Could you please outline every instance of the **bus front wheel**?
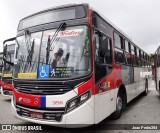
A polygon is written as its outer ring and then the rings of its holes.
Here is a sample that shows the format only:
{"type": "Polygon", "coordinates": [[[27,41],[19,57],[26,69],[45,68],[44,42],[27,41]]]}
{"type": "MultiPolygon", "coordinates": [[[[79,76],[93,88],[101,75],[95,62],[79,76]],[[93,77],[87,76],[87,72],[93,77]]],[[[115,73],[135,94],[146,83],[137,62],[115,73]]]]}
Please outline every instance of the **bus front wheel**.
{"type": "Polygon", "coordinates": [[[117,119],[121,117],[122,113],[126,106],[125,95],[125,94],[120,91],[119,90],[118,95],[116,101],[116,111],[112,114],[112,118],[116,120],[117,119]]]}

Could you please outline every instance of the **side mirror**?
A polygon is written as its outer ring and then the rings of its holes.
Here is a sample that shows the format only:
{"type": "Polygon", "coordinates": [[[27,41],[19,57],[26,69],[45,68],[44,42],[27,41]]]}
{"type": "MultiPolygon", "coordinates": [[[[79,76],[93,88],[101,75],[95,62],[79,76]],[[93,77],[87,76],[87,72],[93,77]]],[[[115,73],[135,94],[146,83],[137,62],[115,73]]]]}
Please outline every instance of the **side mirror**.
{"type": "Polygon", "coordinates": [[[8,52],[8,44],[7,46],[6,42],[15,41],[16,39],[16,37],[12,37],[14,38],[10,38],[4,41],[3,44],[3,61],[7,63],[12,66],[14,65],[13,61],[12,63],[11,60],[7,60],[8,52]]]}
{"type": "Polygon", "coordinates": [[[3,56],[5,56],[6,58],[7,54],[7,45],[5,45],[3,49],[3,56]]]}

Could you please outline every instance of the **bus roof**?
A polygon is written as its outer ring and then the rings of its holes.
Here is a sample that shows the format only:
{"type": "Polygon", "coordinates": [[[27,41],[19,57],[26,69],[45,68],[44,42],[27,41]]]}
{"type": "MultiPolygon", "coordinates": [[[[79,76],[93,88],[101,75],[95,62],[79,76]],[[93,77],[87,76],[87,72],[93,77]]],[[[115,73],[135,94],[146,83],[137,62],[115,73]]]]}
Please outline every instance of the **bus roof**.
{"type": "Polygon", "coordinates": [[[148,53],[143,50],[138,46],[134,43],[133,42],[131,38],[127,35],[119,28],[112,22],[107,18],[100,12],[95,9],[96,8],[90,7],[90,8],[98,14],[99,14],[101,18],[105,20],[111,27],[121,34],[130,41],[132,42],[132,44],[136,46],[142,51],[148,55],[150,56],[150,54],[147,54],[148,53]]]}
{"type": "Polygon", "coordinates": [[[39,14],[53,10],[64,8],[78,6],[82,6],[80,5],[86,6],[84,5],[89,6],[89,4],[85,4],[87,3],[83,4],[70,4],[62,5],[58,6],[45,9],[37,12],[28,16],[21,19],[20,21],[21,21],[28,18],[33,16],[39,14]]]}
{"type": "MultiPolygon", "coordinates": [[[[89,7],[91,9],[101,16],[111,27],[121,34],[127,39],[132,42],[132,44],[136,46],[142,51],[147,54],[147,52],[146,52],[139,47],[134,43],[133,42],[131,38],[127,35],[119,28],[112,22],[101,13],[91,6],[90,7],[88,3],[83,3],[79,4],[73,3],[75,4],[70,4],[62,5],[50,8],[48,8],[44,10],[39,11],[24,18],[19,21],[21,22],[23,20],[38,14],[53,10],[59,9],[62,8],[72,7],[77,6],[81,6],[81,5],[89,7]]],[[[148,55],[150,55],[149,53],[148,55]]]]}

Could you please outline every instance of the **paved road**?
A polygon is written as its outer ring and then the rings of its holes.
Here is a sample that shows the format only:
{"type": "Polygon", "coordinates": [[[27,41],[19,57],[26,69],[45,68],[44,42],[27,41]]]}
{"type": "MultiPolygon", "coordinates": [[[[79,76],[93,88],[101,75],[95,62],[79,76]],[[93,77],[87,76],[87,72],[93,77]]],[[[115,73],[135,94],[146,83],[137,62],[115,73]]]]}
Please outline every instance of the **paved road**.
{"type": "MultiPolygon", "coordinates": [[[[43,130],[43,131],[40,132],[46,132],[50,133],[52,132],[56,133],[60,132],[65,133],[76,133],[74,132],[83,133],[88,133],[92,132],[99,133],[134,133],[138,132],[145,133],[150,133],[154,132],[159,133],[160,131],[146,130],[141,131],[129,130],[98,130],[105,126],[109,126],[109,124],[159,124],[160,122],[160,97],[156,91],[154,86],[154,82],[152,81],[151,81],[149,89],[149,92],[147,96],[140,96],[128,104],[126,109],[123,114],[121,118],[117,120],[113,120],[110,118],[108,118],[103,121],[98,125],[97,125],[95,130],[93,125],[93,128],[73,129],[75,130],[69,129],[57,128],[46,126],[41,125],[43,130]]],[[[0,96],[0,124],[29,124],[31,125],[32,123],[27,122],[20,120],[17,119],[12,116],[11,111],[10,98],[0,96]]],[[[11,131],[14,133],[20,132],[18,131],[11,131]]],[[[7,131],[3,131],[4,133],[7,131]]],[[[30,132],[32,131],[28,131],[26,132],[30,132]]],[[[0,133],[2,132],[1,130],[0,133]]]]}

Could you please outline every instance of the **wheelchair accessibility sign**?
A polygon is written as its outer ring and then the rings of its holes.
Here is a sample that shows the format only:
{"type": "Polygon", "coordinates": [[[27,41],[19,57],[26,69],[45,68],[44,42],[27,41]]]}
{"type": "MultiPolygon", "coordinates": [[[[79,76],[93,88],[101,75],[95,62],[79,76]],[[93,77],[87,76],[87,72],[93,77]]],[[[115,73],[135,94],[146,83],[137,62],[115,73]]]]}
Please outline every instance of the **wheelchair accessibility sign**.
{"type": "Polygon", "coordinates": [[[38,78],[44,78],[42,79],[49,78],[49,65],[41,65],[40,67],[39,65],[39,69],[38,78]]]}

